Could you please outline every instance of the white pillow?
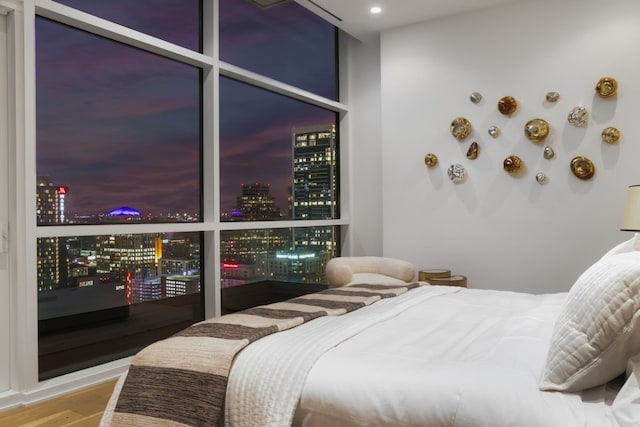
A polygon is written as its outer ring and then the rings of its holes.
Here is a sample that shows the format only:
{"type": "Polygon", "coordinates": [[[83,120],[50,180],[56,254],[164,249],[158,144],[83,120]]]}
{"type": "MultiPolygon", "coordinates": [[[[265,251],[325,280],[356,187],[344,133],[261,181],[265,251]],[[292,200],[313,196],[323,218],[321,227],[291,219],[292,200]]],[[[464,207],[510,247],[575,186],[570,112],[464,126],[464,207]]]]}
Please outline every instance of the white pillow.
{"type": "Polygon", "coordinates": [[[569,291],[564,307],[555,324],[547,357],[546,364],[540,384],[541,390],[577,391],[603,384],[624,372],[628,359],[640,351],[640,251],[612,255],[595,263],[580,276],[569,291]]]}
{"type": "Polygon", "coordinates": [[[601,260],[608,257],[616,254],[629,252],[634,251],[640,251],[640,233],[635,233],[633,237],[625,241],[618,244],[612,248],[602,256],[601,260]]]}

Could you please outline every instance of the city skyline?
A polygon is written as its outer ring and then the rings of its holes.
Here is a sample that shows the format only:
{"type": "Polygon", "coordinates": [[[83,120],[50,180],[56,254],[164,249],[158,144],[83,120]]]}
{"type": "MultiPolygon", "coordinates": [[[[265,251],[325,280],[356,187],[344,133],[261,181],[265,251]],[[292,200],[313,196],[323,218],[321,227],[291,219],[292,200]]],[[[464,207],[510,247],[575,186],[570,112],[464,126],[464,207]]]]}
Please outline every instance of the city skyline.
{"type": "MultiPolygon", "coordinates": [[[[120,206],[131,206],[146,214],[160,215],[165,212],[200,212],[200,120],[200,70],[42,18],[36,18],[37,112],[37,174],[49,176],[52,182],[70,187],[69,211],[81,215],[103,213],[120,206]]],[[[221,173],[219,202],[221,213],[231,208],[242,183],[259,181],[272,184],[277,204],[285,211],[291,170],[291,128],[336,121],[336,113],[222,77],[220,85],[220,157],[221,173]]],[[[302,33],[306,25],[311,35],[318,26],[329,26],[296,3],[286,4],[272,10],[262,11],[244,1],[224,0],[220,2],[220,59],[331,98],[335,96],[335,61],[328,61],[322,52],[334,47],[334,32],[324,31],[325,36],[311,40],[320,47],[310,56],[307,42],[290,34],[302,33]],[[290,80],[286,59],[296,62],[296,79],[290,80]],[[247,20],[259,21],[259,25],[247,25],[247,20]]],[[[136,28],[136,24],[119,18],[143,19],[148,8],[132,2],[118,1],[115,8],[112,2],[65,0],[64,3],[136,28]]],[[[193,26],[184,25],[186,35],[176,34],[175,16],[168,19],[159,14],[139,29],[155,35],[169,33],[171,41],[193,49],[193,26]]],[[[162,10],[168,3],[180,8],[183,1],[161,0],[162,10]]]]}

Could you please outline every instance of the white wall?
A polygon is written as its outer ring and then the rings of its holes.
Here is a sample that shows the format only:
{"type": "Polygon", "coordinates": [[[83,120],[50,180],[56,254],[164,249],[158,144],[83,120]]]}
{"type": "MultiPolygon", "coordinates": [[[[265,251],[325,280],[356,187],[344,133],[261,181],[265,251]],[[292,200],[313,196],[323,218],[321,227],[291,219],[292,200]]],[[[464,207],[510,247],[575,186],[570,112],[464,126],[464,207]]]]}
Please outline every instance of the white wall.
{"type": "Polygon", "coordinates": [[[9,240],[8,235],[9,210],[8,203],[9,184],[8,161],[8,112],[7,107],[8,91],[7,84],[8,80],[7,53],[7,21],[5,16],[0,10],[0,392],[10,389],[10,357],[11,353],[10,328],[10,302],[8,247],[9,240]]]}
{"type": "Polygon", "coordinates": [[[346,130],[350,142],[347,156],[341,156],[341,162],[347,161],[348,167],[341,170],[349,175],[341,179],[343,190],[346,183],[351,200],[350,210],[347,214],[350,220],[348,233],[349,237],[342,251],[342,255],[382,255],[382,176],[381,171],[382,163],[380,57],[380,41],[377,37],[363,42],[348,37],[347,92],[343,94],[342,101],[350,106],[348,126],[341,126],[341,132],[346,130]]]}
{"type": "Polygon", "coordinates": [[[538,293],[567,290],[582,271],[614,244],[632,236],[618,230],[627,185],[640,183],[640,127],[638,123],[640,84],[640,3],[635,0],[551,1],[525,1],[385,32],[381,37],[381,65],[383,165],[383,255],[408,259],[421,268],[449,268],[468,277],[469,287],[517,290],[538,293]],[[546,142],[557,152],[553,160],[542,158],[542,147],[527,140],[523,133],[524,123],[538,116],[550,122],[551,132],[546,142]],[[596,177],[589,181],[578,180],[569,170],[569,160],[576,155],[585,155],[596,163],[596,177]],[[449,132],[450,121],[457,116],[467,117],[474,126],[474,134],[460,143],[449,132]],[[601,99],[593,89],[601,76],[614,76],[620,84],[616,99],[601,99]],[[526,174],[520,178],[511,177],[502,170],[503,159],[512,154],[518,154],[527,164],[526,174]],[[567,112],[581,103],[592,112],[588,127],[578,129],[567,122],[567,112]],[[497,100],[504,95],[514,96],[521,104],[517,113],[509,118],[496,111],[497,100]],[[447,166],[459,162],[468,169],[468,181],[455,185],[447,178],[447,166]],[[601,143],[600,131],[609,125],[619,127],[623,136],[617,146],[601,143]],[[465,155],[470,142],[477,141],[482,146],[478,160],[468,160],[465,155]],[[441,163],[429,171],[422,160],[427,152],[437,153],[441,163]],[[547,91],[559,91],[561,98],[555,105],[544,101],[547,91]],[[541,187],[534,178],[537,171],[545,171],[550,181],[541,187]],[[496,140],[487,135],[488,127],[495,124],[503,130],[496,140]],[[476,90],[485,97],[479,105],[471,104],[468,96],[476,90]]]}

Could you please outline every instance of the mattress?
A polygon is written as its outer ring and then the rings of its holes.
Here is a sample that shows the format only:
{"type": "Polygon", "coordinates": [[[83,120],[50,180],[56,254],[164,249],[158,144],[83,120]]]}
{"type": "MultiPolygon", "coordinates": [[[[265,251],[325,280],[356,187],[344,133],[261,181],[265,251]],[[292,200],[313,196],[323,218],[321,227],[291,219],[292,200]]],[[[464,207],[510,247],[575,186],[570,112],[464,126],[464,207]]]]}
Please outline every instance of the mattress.
{"type": "Polygon", "coordinates": [[[246,348],[237,356],[230,374],[227,392],[226,424],[232,426],[260,425],[265,426],[296,425],[310,427],[388,426],[473,427],[498,426],[539,427],[610,426],[610,404],[615,392],[604,386],[581,393],[541,392],[537,386],[545,363],[554,323],[567,294],[534,295],[512,292],[426,286],[389,300],[380,302],[344,316],[318,319],[293,329],[266,337],[246,348]]]}

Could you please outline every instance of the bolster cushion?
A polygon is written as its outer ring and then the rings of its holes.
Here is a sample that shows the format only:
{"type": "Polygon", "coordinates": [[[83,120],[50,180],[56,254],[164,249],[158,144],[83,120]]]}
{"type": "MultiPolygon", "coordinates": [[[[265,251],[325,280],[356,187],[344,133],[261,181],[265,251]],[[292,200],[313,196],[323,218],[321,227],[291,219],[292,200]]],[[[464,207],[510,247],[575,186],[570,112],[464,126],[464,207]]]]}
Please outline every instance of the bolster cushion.
{"type": "Polygon", "coordinates": [[[406,282],[411,282],[415,276],[415,269],[412,263],[406,261],[392,258],[369,256],[361,257],[339,257],[331,259],[327,264],[325,272],[329,286],[342,286],[352,282],[354,274],[365,273],[380,274],[378,275],[387,276],[406,282]]]}

